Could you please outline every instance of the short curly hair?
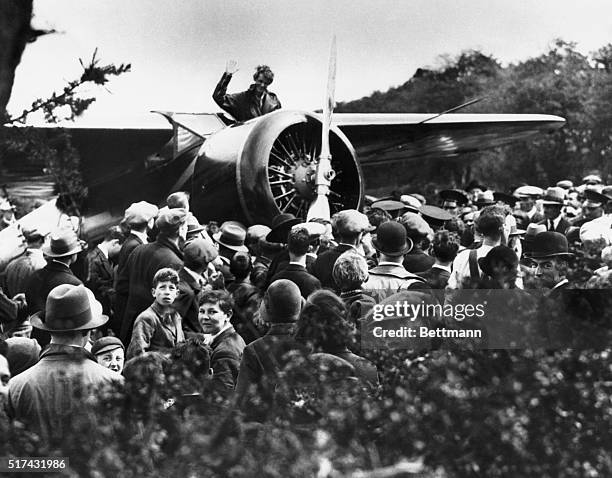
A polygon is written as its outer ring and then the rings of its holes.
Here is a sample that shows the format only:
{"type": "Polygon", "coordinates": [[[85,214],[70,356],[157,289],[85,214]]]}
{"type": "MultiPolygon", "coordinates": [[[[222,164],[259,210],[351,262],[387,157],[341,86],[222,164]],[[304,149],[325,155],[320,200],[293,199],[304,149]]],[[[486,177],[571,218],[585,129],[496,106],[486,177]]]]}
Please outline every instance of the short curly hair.
{"type": "Polygon", "coordinates": [[[179,276],[177,271],[171,268],[163,268],[158,270],[155,274],[153,278],[153,287],[157,287],[160,282],[171,282],[177,287],[180,281],[179,276]]]}
{"type": "Polygon", "coordinates": [[[435,233],[432,243],[432,252],[433,256],[443,262],[449,262],[454,260],[458,251],[460,243],[458,235],[456,233],[445,230],[441,230],[435,233]]]}
{"type": "Polygon", "coordinates": [[[260,65],[256,67],[253,77],[254,81],[255,79],[256,81],[260,74],[263,75],[264,78],[266,82],[266,86],[272,83],[274,78],[274,74],[268,65],[260,65]]]}
{"type": "Polygon", "coordinates": [[[362,284],[368,279],[368,264],[364,257],[352,250],[350,250],[341,254],[335,262],[333,267],[332,276],[336,284],[341,291],[346,291],[361,288],[362,284]]]}

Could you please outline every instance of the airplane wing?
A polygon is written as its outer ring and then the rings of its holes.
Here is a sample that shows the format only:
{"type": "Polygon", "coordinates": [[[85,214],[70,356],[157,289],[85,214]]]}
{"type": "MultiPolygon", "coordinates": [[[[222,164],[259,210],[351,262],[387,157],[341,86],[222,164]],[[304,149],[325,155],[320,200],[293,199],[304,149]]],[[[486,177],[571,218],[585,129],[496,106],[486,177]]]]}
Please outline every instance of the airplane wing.
{"type": "Polygon", "coordinates": [[[557,116],[533,114],[448,114],[440,116],[433,114],[369,114],[335,113],[332,120],[334,126],[339,127],[352,143],[362,165],[377,165],[412,159],[431,157],[452,157],[464,153],[487,149],[528,138],[535,134],[557,130],[565,124],[565,119],[557,116]]]}

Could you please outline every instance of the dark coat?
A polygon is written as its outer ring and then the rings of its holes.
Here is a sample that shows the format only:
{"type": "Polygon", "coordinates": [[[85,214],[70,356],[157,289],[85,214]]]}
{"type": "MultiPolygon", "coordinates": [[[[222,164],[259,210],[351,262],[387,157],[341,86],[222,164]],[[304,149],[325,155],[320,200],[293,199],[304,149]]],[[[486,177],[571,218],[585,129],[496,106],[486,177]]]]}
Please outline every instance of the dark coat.
{"type": "MultiPolygon", "coordinates": [[[[114,288],[115,290],[115,302],[113,306],[116,317],[120,323],[125,315],[125,311],[129,294],[129,284],[128,277],[125,271],[128,257],[138,246],[144,244],[140,237],[130,234],[123,244],[119,252],[114,288]]],[[[121,328],[119,323],[118,330],[113,329],[118,336],[121,328]]]]}
{"type": "Polygon", "coordinates": [[[40,311],[44,311],[47,297],[50,291],[59,285],[63,284],[80,285],[82,284],[81,280],[77,278],[68,266],[57,261],[49,260],[45,267],[33,273],[28,281],[25,292],[28,305],[28,311],[30,315],[40,311]]]}
{"type": "Polygon", "coordinates": [[[155,242],[138,246],[130,255],[125,269],[119,281],[129,280],[129,296],[121,328],[121,339],[126,343],[130,339],[134,321],[140,313],[150,306],[152,298],[151,292],[154,274],[161,268],[169,267],[179,271],[183,266],[183,255],[177,246],[163,235],[159,235],[155,242]]]}
{"type": "Polygon", "coordinates": [[[7,295],[13,297],[19,293],[25,292],[28,280],[35,270],[39,270],[47,264],[42,258],[42,254],[34,257],[35,251],[27,249],[23,254],[9,262],[4,271],[5,281],[5,287],[7,295]]]}
{"type": "Polygon", "coordinates": [[[237,379],[244,348],[246,344],[240,335],[231,326],[220,334],[212,341],[211,346],[212,351],[211,358],[211,367],[213,370],[213,380],[215,384],[219,389],[234,390],[237,379]]]}
{"type": "MultiPolygon", "coordinates": [[[[559,233],[564,234],[571,225],[567,219],[563,217],[562,217],[554,231],[559,233]]],[[[545,225],[548,231],[548,221],[547,219],[543,219],[536,224],[545,225]]]]}
{"type": "Polygon", "coordinates": [[[183,268],[179,272],[178,296],[174,301],[173,306],[183,319],[183,330],[191,332],[201,333],[203,332],[198,320],[199,298],[202,293],[202,285],[190,274],[183,268]]]}
{"type": "Polygon", "coordinates": [[[232,94],[226,94],[227,87],[232,77],[232,74],[224,73],[216,87],[213,93],[213,99],[221,108],[230,114],[238,121],[245,121],[263,115],[281,108],[280,102],[275,94],[270,92],[264,92],[261,99],[257,98],[252,88],[243,92],[232,94]]]}
{"type": "Polygon", "coordinates": [[[320,282],[322,287],[338,290],[338,287],[333,278],[332,274],[334,265],[339,256],[343,253],[354,248],[350,245],[346,244],[338,244],[337,246],[319,255],[311,267],[310,271],[320,282]]]}
{"type": "Polygon", "coordinates": [[[100,249],[96,247],[88,253],[87,259],[88,265],[88,272],[85,285],[92,290],[95,296],[101,303],[105,314],[109,314],[114,295],[114,270],[109,260],[100,249]]]}
{"type": "Polygon", "coordinates": [[[286,269],[279,272],[272,278],[272,282],[281,279],[287,279],[292,281],[299,287],[302,297],[307,299],[310,294],[315,291],[321,289],[321,283],[316,277],[308,273],[304,266],[296,264],[289,264],[286,269]]]}
{"type": "Polygon", "coordinates": [[[419,276],[423,278],[428,282],[432,289],[445,289],[446,286],[450,277],[450,272],[447,271],[438,267],[433,267],[428,270],[419,274],[419,276]]]}
{"type": "Polygon", "coordinates": [[[296,323],[278,323],[272,324],[266,335],[252,342],[245,347],[240,366],[236,390],[237,402],[245,412],[250,413],[256,417],[261,418],[267,406],[272,404],[273,393],[277,383],[280,373],[283,369],[286,361],[285,357],[288,351],[303,348],[303,345],[294,340],[293,335],[296,327],[296,323]],[[256,411],[251,408],[256,402],[260,409],[256,411]],[[251,403],[250,397],[255,398],[254,403],[251,403]]]}
{"type": "Polygon", "coordinates": [[[428,271],[432,267],[436,260],[431,256],[422,251],[418,250],[405,255],[403,263],[404,268],[409,272],[416,273],[414,274],[422,275],[421,272],[428,271]]]}

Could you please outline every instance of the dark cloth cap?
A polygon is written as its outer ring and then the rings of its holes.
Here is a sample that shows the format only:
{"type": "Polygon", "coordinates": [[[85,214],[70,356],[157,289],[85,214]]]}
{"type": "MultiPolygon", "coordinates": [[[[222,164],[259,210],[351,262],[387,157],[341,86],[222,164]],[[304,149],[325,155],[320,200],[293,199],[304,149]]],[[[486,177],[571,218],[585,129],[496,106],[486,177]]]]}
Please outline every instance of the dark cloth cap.
{"type": "Polygon", "coordinates": [[[402,202],[397,200],[391,199],[386,200],[381,200],[376,202],[371,205],[372,208],[378,208],[390,212],[399,211],[405,209],[406,205],[402,202]]]}
{"type": "Polygon", "coordinates": [[[413,243],[411,239],[407,237],[406,229],[403,225],[395,221],[389,221],[382,224],[378,227],[376,238],[372,241],[374,246],[379,252],[392,257],[402,256],[408,253],[413,248],[413,243]]]}
{"type": "Polygon", "coordinates": [[[218,257],[218,252],[214,245],[208,241],[201,238],[195,238],[186,243],[183,249],[184,258],[184,262],[188,264],[199,263],[204,262],[209,263],[218,257]]]}
{"type": "Polygon", "coordinates": [[[182,208],[175,208],[161,211],[155,223],[160,232],[172,233],[176,233],[182,225],[184,225],[187,219],[187,210],[182,208]]]}
{"type": "Polygon", "coordinates": [[[41,350],[41,347],[38,342],[34,339],[23,337],[11,337],[5,340],[8,346],[7,358],[12,377],[26,370],[38,362],[41,350]]]}
{"type": "Polygon", "coordinates": [[[95,341],[91,349],[91,353],[94,355],[97,355],[120,348],[126,350],[123,344],[119,338],[111,336],[106,336],[108,337],[103,337],[95,341]]]}

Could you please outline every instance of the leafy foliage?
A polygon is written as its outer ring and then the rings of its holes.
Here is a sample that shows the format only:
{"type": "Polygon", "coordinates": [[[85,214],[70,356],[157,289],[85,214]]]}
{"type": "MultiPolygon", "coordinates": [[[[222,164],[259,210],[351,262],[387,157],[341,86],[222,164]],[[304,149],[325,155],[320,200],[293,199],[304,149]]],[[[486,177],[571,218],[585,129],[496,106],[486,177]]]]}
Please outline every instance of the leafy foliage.
{"type": "Polygon", "coordinates": [[[412,188],[424,190],[437,190],[449,187],[463,187],[471,178],[486,179],[488,187],[505,190],[513,186],[526,183],[546,186],[562,179],[578,180],[589,170],[599,170],[605,178],[610,174],[612,115],[612,45],[607,45],[588,56],[579,53],[574,43],[556,39],[545,53],[518,63],[502,67],[496,59],[479,51],[467,51],[454,58],[442,57],[442,66],[434,69],[418,69],[409,81],[384,93],[376,92],[369,97],[337,105],[338,112],[405,112],[409,111],[441,112],[478,97],[485,97],[483,101],[466,108],[467,112],[490,113],[542,113],[563,116],[567,121],[566,126],[554,134],[532,138],[529,142],[517,143],[496,150],[477,153],[462,157],[460,161],[448,160],[433,160],[420,169],[412,188]]]}

